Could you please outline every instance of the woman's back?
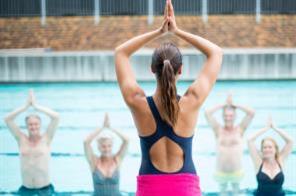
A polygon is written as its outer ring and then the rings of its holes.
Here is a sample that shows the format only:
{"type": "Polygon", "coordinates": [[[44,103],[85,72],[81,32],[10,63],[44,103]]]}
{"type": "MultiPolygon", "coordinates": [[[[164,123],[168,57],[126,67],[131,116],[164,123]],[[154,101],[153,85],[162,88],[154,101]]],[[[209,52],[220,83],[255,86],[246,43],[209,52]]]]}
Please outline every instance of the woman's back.
{"type": "MultiPolygon", "coordinates": [[[[156,128],[156,123],[151,110],[148,103],[147,98],[144,93],[140,97],[140,95],[134,100],[132,113],[134,121],[140,136],[147,136],[151,135],[155,132],[156,128]]],[[[179,108],[179,112],[178,119],[176,124],[173,128],[176,134],[181,137],[190,137],[194,134],[194,130],[197,122],[198,110],[190,103],[190,99],[185,95],[180,97],[178,102],[179,108]]],[[[164,112],[161,104],[159,100],[161,95],[153,95],[153,100],[160,115],[163,120],[162,115],[164,112]]]]}
{"type": "MultiPolygon", "coordinates": [[[[143,136],[140,129],[139,131],[141,143],[142,157],[142,163],[140,171],[140,175],[143,174],[178,173],[195,173],[195,171],[192,159],[192,144],[193,130],[180,132],[175,132],[174,128],[162,119],[160,111],[153,97],[147,97],[148,109],[151,113],[152,118],[149,123],[151,125],[145,129],[151,134],[143,136]]],[[[183,126],[184,130],[188,130],[188,126],[183,126]]],[[[141,122],[135,123],[141,126],[141,122]]],[[[146,118],[144,115],[142,118],[146,118]]]]}

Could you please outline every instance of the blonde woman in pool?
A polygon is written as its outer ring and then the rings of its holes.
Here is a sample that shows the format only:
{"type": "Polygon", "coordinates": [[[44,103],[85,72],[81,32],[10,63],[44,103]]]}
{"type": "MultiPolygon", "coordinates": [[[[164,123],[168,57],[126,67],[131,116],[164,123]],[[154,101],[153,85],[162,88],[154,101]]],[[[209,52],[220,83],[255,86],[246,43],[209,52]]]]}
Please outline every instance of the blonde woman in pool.
{"type": "Polygon", "coordinates": [[[111,127],[110,128],[109,118],[106,113],[103,127],[97,129],[92,133],[88,135],[84,142],[84,149],[85,155],[90,167],[92,174],[94,190],[94,195],[103,196],[117,196],[121,195],[119,189],[119,168],[122,161],[127,151],[129,141],[127,137],[123,134],[111,127]],[[117,135],[122,141],[120,148],[116,154],[112,154],[113,144],[113,139],[111,135],[106,133],[102,133],[103,129],[108,129],[117,135]],[[92,141],[94,141],[98,136],[97,145],[98,149],[101,154],[100,156],[95,155],[91,146],[92,141]]]}
{"type": "Polygon", "coordinates": [[[254,195],[259,196],[284,196],[285,194],[282,188],[284,180],[284,174],[282,169],[285,161],[292,151],[293,145],[293,139],[282,130],[275,126],[270,117],[268,121],[266,126],[256,132],[250,137],[248,141],[249,151],[255,167],[255,171],[257,172],[256,176],[258,187],[254,194],[254,195]],[[261,148],[260,150],[256,148],[255,142],[257,138],[265,133],[270,129],[274,130],[285,142],[284,148],[280,149],[277,143],[273,138],[269,137],[264,138],[261,142],[261,148]]]}
{"type": "Polygon", "coordinates": [[[52,195],[54,191],[53,185],[50,182],[49,171],[49,167],[50,155],[51,151],[50,146],[58,125],[59,119],[58,113],[48,108],[39,105],[36,101],[34,94],[32,90],[30,90],[28,99],[26,104],[23,106],[10,113],[5,117],[5,121],[11,133],[17,141],[19,149],[20,163],[21,169],[22,185],[18,192],[21,195],[52,195]],[[31,106],[36,110],[45,114],[50,117],[51,120],[47,129],[43,134],[41,128],[41,118],[36,114],[27,116],[25,120],[27,129],[27,134],[23,132],[20,128],[15,122],[15,118],[21,113],[27,110],[31,106]]]}

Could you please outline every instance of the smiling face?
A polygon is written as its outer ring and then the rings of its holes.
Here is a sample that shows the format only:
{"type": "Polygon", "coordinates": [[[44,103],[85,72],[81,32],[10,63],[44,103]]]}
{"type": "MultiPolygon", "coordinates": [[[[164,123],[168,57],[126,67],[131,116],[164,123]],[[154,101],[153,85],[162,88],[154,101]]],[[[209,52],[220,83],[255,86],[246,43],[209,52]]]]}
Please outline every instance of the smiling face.
{"type": "Polygon", "coordinates": [[[31,115],[26,117],[26,123],[27,129],[29,133],[30,136],[38,136],[40,133],[41,120],[39,116],[35,115],[31,115]]]}
{"type": "Polygon", "coordinates": [[[263,139],[261,143],[261,147],[262,155],[263,159],[277,159],[278,155],[278,147],[275,141],[271,138],[266,138],[264,139],[263,139]]]}
{"type": "Polygon", "coordinates": [[[236,114],[236,112],[234,108],[230,106],[226,107],[223,110],[223,117],[225,125],[226,126],[233,126],[235,120],[236,114]]]}
{"type": "Polygon", "coordinates": [[[99,138],[98,141],[98,150],[100,151],[101,155],[102,156],[106,157],[110,157],[112,156],[113,142],[111,138],[99,138]]]}

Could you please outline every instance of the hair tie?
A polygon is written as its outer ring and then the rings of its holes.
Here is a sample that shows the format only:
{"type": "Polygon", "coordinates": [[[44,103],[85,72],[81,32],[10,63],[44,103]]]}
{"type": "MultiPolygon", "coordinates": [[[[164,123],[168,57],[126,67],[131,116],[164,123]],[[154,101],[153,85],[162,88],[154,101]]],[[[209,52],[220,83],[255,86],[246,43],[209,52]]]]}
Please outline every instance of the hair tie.
{"type": "Polygon", "coordinates": [[[163,61],[163,65],[165,66],[166,65],[170,65],[170,60],[166,59],[163,61]]]}

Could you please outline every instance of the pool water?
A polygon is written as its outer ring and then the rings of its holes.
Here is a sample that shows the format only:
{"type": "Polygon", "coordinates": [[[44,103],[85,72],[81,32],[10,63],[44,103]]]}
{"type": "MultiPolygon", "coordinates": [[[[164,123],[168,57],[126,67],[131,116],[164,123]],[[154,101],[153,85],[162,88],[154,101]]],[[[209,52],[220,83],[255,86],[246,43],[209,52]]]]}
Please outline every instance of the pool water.
{"type": "MultiPolygon", "coordinates": [[[[17,143],[9,132],[3,120],[4,115],[25,103],[29,88],[34,89],[38,103],[50,107],[60,113],[60,124],[52,144],[52,157],[50,165],[51,180],[57,192],[88,193],[92,192],[92,180],[90,170],[83,154],[83,139],[97,126],[102,126],[105,111],[109,113],[111,125],[130,137],[130,143],[128,153],[121,166],[121,181],[120,188],[123,192],[130,193],[136,192],[136,178],[140,164],[140,146],[135,127],[130,113],[121,96],[117,83],[43,83],[39,84],[30,83],[28,84],[0,84],[0,192],[12,192],[17,190],[21,184],[19,160],[17,143]]],[[[275,124],[284,130],[296,140],[296,81],[219,81],[216,85],[200,111],[197,128],[193,145],[193,157],[197,171],[201,179],[201,188],[204,193],[213,193],[218,192],[218,187],[213,178],[215,167],[215,138],[213,132],[208,125],[204,116],[204,109],[224,102],[228,93],[233,93],[233,102],[252,107],[257,111],[254,119],[244,136],[246,138],[256,130],[264,126],[268,116],[272,115],[275,124]]],[[[285,178],[284,189],[296,194],[296,148],[294,144],[293,152],[286,162],[284,168],[285,178]]],[[[241,188],[249,192],[256,188],[255,173],[245,142],[245,152],[243,158],[243,165],[245,172],[245,176],[241,183],[241,188]]],[[[141,86],[145,91],[147,95],[151,95],[156,87],[154,82],[142,82],[141,86]]],[[[34,112],[33,108],[19,116],[16,121],[25,131],[25,123],[24,118],[26,114],[34,112]]],[[[178,85],[178,92],[181,96],[191,83],[181,81],[178,85]]],[[[285,143],[274,132],[270,131],[266,135],[271,135],[278,140],[281,147],[285,143]]],[[[48,124],[49,120],[46,116],[41,115],[44,128],[48,124]]],[[[119,139],[115,139],[115,149],[119,148],[119,139]]],[[[242,113],[238,112],[238,120],[242,118],[242,113]]],[[[217,113],[217,118],[221,120],[221,114],[217,113]]]]}

